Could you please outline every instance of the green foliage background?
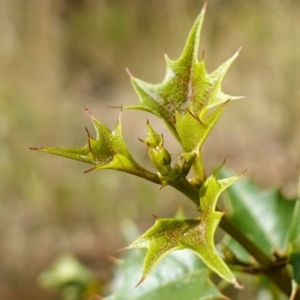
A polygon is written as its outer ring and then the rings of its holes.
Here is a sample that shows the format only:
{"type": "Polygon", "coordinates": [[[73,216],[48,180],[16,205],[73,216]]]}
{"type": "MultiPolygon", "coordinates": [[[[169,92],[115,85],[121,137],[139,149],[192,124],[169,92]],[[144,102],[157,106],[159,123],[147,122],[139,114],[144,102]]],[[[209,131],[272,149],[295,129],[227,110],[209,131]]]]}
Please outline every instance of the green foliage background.
{"type": "MultiPolygon", "coordinates": [[[[108,109],[107,105],[131,104],[138,101],[124,70],[127,66],[135,76],[149,82],[160,82],[165,72],[163,52],[173,59],[178,57],[192,23],[202,8],[203,1],[149,1],[36,0],[1,0],[0,45],[0,230],[1,241],[0,254],[0,299],[55,299],[53,295],[47,294],[36,287],[36,277],[57,255],[67,252],[74,253],[93,269],[103,283],[110,279],[110,265],[104,255],[124,246],[120,228],[123,220],[132,219],[143,231],[153,224],[152,213],[162,217],[172,217],[179,205],[184,205],[179,194],[169,188],[159,191],[158,187],[126,174],[108,171],[84,175],[85,165],[55,157],[29,152],[26,148],[32,146],[82,146],[85,142],[84,125],[93,130],[83,108],[88,107],[96,117],[109,127],[114,129],[118,116],[118,110],[108,109]]],[[[226,76],[222,90],[228,94],[246,95],[248,99],[238,101],[228,107],[204,147],[205,160],[211,169],[229,156],[227,165],[239,172],[248,167],[248,173],[259,185],[283,184],[287,193],[293,193],[296,189],[297,172],[295,166],[299,160],[300,141],[298,131],[300,106],[298,84],[300,80],[300,41],[299,22],[300,5],[295,1],[261,1],[210,0],[202,34],[200,49],[205,49],[207,71],[212,71],[242,46],[241,54],[226,76]]],[[[123,115],[124,139],[139,162],[148,161],[146,148],[136,139],[146,137],[146,118],[165,135],[165,143],[175,159],[179,147],[160,121],[148,114],[134,111],[125,111],[123,115]]],[[[184,207],[189,217],[194,217],[193,207],[188,205],[184,207]]]]}

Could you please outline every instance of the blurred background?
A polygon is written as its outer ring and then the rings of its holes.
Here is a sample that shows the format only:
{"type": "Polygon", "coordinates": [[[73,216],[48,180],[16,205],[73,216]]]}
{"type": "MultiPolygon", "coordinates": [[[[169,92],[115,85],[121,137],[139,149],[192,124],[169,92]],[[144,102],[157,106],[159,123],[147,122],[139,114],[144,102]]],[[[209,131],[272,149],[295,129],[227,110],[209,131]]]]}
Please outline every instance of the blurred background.
{"type": "MultiPolygon", "coordinates": [[[[173,60],[179,57],[188,33],[203,4],[200,0],[176,1],[106,0],[0,0],[0,239],[0,299],[60,299],[53,293],[44,291],[37,283],[37,276],[62,254],[71,253],[94,272],[101,284],[107,283],[112,277],[112,264],[106,255],[117,256],[114,250],[127,246],[121,234],[125,220],[132,219],[142,232],[153,224],[152,214],[162,217],[173,217],[179,205],[183,207],[189,217],[195,216],[194,207],[179,194],[168,187],[161,190],[155,185],[129,175],[112,171],[82,173],[91,166],[78,162],[27,150],[28,147],[57,146],[82,147],[86,142],[85,125],[94,133],[91,121],[83,109],[87,106],[95,117],[113,130],[120,112],[106,106],[133,104],[138,102],[125,71],[126,66],[138,78],[154,83],[162,81],[165,71],[164,52],[173,60]]],[[[204,147],[205,166],[210,173],[228,154],[227,165],[239,173],[248,167],[248,173],[258,185],[265,188],[274,185],[282,186],[287,194],[295,194],[300,145],[299,133],[300,125],[300,29],[300,5],[298,1],[263,0],[249,1],[227,0],[210,0],[202,32],[200,52],[204,49],[207,69],[210,73],[242,46],[241,54],[230,69],[223,83],[223,91],[231,95],[246,95],[246,99],[230,103],[204,147]]],[[[164,133],[167,147],[175,159],[181,150],[160,121],[147,113],[136,111],[123,111],[124,138],[137,161],[151,168],[145,147],[136,138],[146,138],[146,119],[148,118],[156,131],[164,133]]]]}

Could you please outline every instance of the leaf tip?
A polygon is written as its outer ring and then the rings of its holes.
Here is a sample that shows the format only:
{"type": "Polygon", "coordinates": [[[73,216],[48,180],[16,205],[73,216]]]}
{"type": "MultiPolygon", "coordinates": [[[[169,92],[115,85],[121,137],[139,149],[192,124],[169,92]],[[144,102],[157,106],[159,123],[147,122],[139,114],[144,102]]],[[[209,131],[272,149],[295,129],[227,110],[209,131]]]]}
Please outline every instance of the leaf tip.
{"type": "Polygon", "coordinates": [[[29,147],[28,149],[30,150],[39,151],[43,149],[42,147],[29,147]]]}
{"type": "Polygon", "coordinates": [[[233,284],[236,289],[240,289],[240,290],[244,289],[244,286],[240,284],[236,279],[233,283],[233,284]]]}
{"type": "Polygon", "coordinates": [[[235,52],[231,58],[231,60],[235,60],[238,55],[240,54],[242,47],[239,47],[237,51],[235,52]]]}
{"type": "Polygon", "coordinates": [[[202,12],[205,12],[207,8],[207,1],[205,1],[202,9],[202,12]]]}
{"type": "Polygon", "coordinates": [[[158,220],[158,217],[156,215],[152,215],[155,220],[158,220]]]}
{"type": "Polygon", "coordinates": [[[128,75],[132,80],[133,76],[127,67],[126,69],[125,67],[125,70],[128,75]]]}
{"type": "Polygon", "coordinates": [[[85,174],[90,172],[96,169],[96,167],[94,167],[92,168],[87,170],[83,172],[85,174]]]}
{"type": "Polygon", "coordinates": [[[159,189],[160,190],[161,190],[167,186],[169,184],[165,181],[162,181],[161,185],[159,189]]]}
{"type": "Polygon", "coordinates": [[[90,116],[93,121],[95,118],[87,107],[85,107],[85,109],[86,113],[90,116]]]}
{"type": "Polygon", "coordinates": [[[106,107],[114,109],[123,109],[123,108],[122,104],[121,106],[115,105],[107,105],[106,107]]]}
{"type": "Polygon", "coordinates": [[[222,168],[226,163],[228,156],[227,154],[223,161],[221,165],[222,168]]]}
{"type": "Polygon", "coordinates": [[[245,99],[248,97],[244,96],[234,96],[229,99],[231,100],[236,100],[245,99]]]}
{"type": "Polygon", "coordinates": [[[239,174],[239,177],[243,176],[248,170],[247,167],[243,172],[239,174]]]}
{"type": "Polygon", "coordinates": [[[145,280],[146,276],[144,274],[142,277],[135,287],[136,288],[145,280]]]}
{"type": "Polygon", "coordinates": [[[116,250],[116,252],[122,252],[130,249],[130,246],[126,246],[128,247],[119,248],[121,249],[116,250]]]}
{"type": "Polygon", "coordinates": [[[122,260],[113,256],[107,255],[105,253],[104,258],[111,263],[113,263],[115,265],[120,265],[120,264],[122,260]]]}
{"type": "Polygon", "coordinates": [[[123,112],[123,105],[121,105],[120,107],[119,118],[119,122],[121,120],[123,112]]]}

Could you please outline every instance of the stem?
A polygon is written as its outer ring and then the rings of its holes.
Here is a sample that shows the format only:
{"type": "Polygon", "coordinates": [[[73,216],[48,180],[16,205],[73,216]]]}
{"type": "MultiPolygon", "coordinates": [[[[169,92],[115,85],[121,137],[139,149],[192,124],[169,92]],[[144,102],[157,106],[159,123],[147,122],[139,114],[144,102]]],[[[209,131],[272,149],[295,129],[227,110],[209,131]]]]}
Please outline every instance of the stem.
{"type": "MultiPolygon", "coordinates": [[[[168,186],[169,185],[173,187],[185,195],[191,200],[198,206],[199,206],[199,190],[189,183],[189,181],[185,178],[180,179],[180,180],[172,182],[168,182],[168,186]]],[[[162,185],[162,182],[158,175],[155,174],[139,166],[139,167],[131,171],[130,174],[143,178],[154,183],[162,185]]]]}
{"type": "Polygon", "coordinates": [[[198,208],[199,204],[199,191],[193,186],[189,183],[187,179],[186,180],[185,178],[180,181],[174,182],[170,182],[169,184],[176,189],[182,193],[195,203],[198,208]]]}

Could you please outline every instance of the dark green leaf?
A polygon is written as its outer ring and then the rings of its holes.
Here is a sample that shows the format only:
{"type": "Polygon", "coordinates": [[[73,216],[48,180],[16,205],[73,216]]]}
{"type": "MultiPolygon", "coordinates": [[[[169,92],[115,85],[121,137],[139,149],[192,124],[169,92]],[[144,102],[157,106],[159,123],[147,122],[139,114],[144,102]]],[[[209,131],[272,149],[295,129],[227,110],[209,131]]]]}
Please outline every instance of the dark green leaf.
{"type": "MultiPolygon", "coordinates": [[[[295,205],[295,201],[293,200],[286,199],[279,190],[274,188],[266,190],[262,190],[258,188],[247,178],[242,178],[240,181],[226,190],[227,199],[230,211],[228,213],[231,220],[262,249],[270,255],[275,249],[283,251],[287,251],[288,236],[295,205]]],[[[234,174],[227,169],[223,169],[219,172],[222,176],[227,177],[234,174]]]]}

